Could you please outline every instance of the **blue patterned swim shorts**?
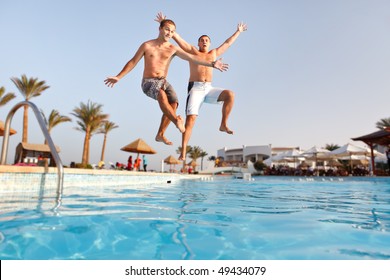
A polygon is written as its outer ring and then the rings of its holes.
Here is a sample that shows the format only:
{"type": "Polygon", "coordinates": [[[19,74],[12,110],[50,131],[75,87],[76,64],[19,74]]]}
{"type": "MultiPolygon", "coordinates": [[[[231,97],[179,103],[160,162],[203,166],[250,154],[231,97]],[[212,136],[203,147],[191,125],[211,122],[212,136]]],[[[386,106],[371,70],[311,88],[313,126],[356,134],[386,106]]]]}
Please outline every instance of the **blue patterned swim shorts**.
{"type": "Polygon", "coordinates": [[[144,78],[143,77],[141,86],[143,91],[147,96],[156,100],[160,91],[160,89],[164,90],[167,96],[168,100],[170,104],[174,103],[178,103],[178,100],[177,95],[174,89],[164,77],[160,78],[144,78]]]}

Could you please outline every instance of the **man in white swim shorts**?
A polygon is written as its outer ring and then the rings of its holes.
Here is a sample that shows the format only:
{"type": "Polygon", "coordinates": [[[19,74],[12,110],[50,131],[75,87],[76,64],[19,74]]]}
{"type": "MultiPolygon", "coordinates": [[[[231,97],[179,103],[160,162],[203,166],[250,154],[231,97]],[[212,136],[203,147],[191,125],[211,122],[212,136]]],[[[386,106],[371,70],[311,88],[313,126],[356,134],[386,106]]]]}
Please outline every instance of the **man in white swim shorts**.
{"type": "Polygon", "coordinates": [[[144,66],[142,87],[144,92],[149,96],[158,101],[160,109],[162,110],[163,114],[158,132],[155,138],[156,141],[165,143],[172,146],[172,142],[167,139],[164,134],[170,122],[174,123],[181,133],[185,132],[184,120],[179,116],[175,114],[178,106],[177,97],[175,101],[169,92],[169,85],[165,80],[165,78],[161,79],[161,77],[167,77],[169,66],[172,59],[176,55],[180,58],[196,64],[200,64],[206,67],[216,68],[222,71],[228,70],[228,65],[223,63],[220,59],[216,61],[211,61],[188,53],[179,47],[172,44],[169,41],[175,33],[176,26],[173,20],[165,19],[160,22],[158,38],[147,41],[141,44],[134,56],[130,59],[119,73],[115,76],[107,77],[104,81],[108,87],[112,87],[135,67],[143,57],[145,61],[144,66]]]}
{"type": "Polygon", "coordinates": [[[224,102],[218,100],[224,89],[220,88],[216,88],[212,87],[211,82],[189,82],[188,87],[188,93],[186,105],[186,115],[199,115],[199,111],[203,103],[214,104],[220,104],[224,102]]]}
{"type": "MultiPolygon", "coordinates": [[[[219,103],[223,103],[222,108],[222,118],[219,130],[233,135],[233,132],[227,125],[228,118],[233,107],[234,101],[234,93],[230,90],[218,88],[214,88],[211,86],[213,70],[212,69],[189,62],[190,69],[190,73],[186,111],[185,131],[182,137],[182,144],[181,155],[179,156],[179,160],[185,160],[187,145],[191,136],[192,130],[193,127],[200,108],[203,103],[211,103],[215,104],[219,103]]],[[[239,23],[235,32],[218,47],[209,51],[210,43],[210,38],[206,35],[202,35],[198,40],[198,48],[188,43],[180,37],[178,33],[173,34],[173,38],[183,50],[197,57],[215,61],[213,60],[222,55],[235,41],[241,33],[247,30],[247,25],[243,23],[239,23]]],[[[162,13],[158,13],[155,21],[160,22],[166,18],[162,13]]]]}

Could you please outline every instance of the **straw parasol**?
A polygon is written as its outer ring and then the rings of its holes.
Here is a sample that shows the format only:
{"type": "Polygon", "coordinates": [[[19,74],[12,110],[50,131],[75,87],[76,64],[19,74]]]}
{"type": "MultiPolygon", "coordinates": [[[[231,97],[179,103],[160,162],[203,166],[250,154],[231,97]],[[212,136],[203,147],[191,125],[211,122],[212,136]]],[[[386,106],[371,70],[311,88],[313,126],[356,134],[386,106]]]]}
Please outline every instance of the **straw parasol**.
{"type": "Polygon", "coordinates": [[[303,169],[308,169],[306,168],[310,167],[310,165],[304,161],[302,163],[298,165],[298,168],[303,169]]]}
{"type": "Polygon", "coordinates": [[[137,153],[137,158],[141,152],[142,155],[143,154],[154,154],[158,153],[143,140],[144,139],[139,138],[138,139],[125,146],[120,149],[123,151],[137,153]]]}
{"type": "Polygon", "coordinates": [[[197,161],[192,160],[188,165],[192,166],[193,167],[197,166],[199,165],[195,162],[197,161]]]}
{"type": "Polygon", "coordinates": [[[164,163],[169,164],[170,166],[170,170],[172,170],[172,165],[175,165],[180,164],[180,161],[176,159],[176,158],[171,155],[169,156],[168,157],[164,159],[164,163]]]}
{"type": "Polygon", "coordinates": [[[193,160],[187,164],[186,165],[193,168],[194,172],[196,170],[196,166],[198,166],[198,165],[195,160],[193,160]]]}
{"type": "Polygon", "coordinates": [[[355,167],[356,166],[360,165],[367,166],[369,165],[369,161],[370,160],[366,159],[361,158],[363,159],[356,158],[358,159],[352,159],[352,163],[355,167]]]}
{"type": "Polygon", "coordinates": [[[165,159],[164,160],[165,163],[173,165],[181,163],[180,162],[180,161],[176,159],[176,158],[171,155],[169,156],[165,159]]]}
{"type": "Polygon", "coordinates": [[[351,170],[353,169],[352,156],[357,155],[366,155],[368,154],[368,150],[365,148],[353,145],[353,144],[348,143],[335,150],[331,151],[331,154],[335,155],[337,159],[348,159],[349,157],[350,162],[350,166],[351,170]]]}
{"type": "MultiPolygon", "coordinates": [[[[4,127],[4,122],[2,121],[0,121],[0,136],[4,136],[5,126],[4,127]]],[[[17,132],[17,131],[11,128],[10,129],[10,135],[16,134],[17,132]]]]}
{"type": "Polygon", "coordinates": [[[331,159],[327,164],[327,166],[332,167],[338,167],[343,165],[336,159],[331,159]]]}

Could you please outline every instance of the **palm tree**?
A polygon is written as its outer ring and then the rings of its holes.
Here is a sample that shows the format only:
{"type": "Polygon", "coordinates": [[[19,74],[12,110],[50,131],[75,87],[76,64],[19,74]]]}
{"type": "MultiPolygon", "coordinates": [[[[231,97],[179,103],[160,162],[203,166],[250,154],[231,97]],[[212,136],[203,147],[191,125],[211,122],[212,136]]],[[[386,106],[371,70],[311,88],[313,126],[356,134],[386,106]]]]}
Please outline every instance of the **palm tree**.
{"type": "Polygon", "coordinates": [[[105,148],[106,146],[107,134],[112,130],[119,127],[119,126],[114,123],[115,122],[105,121],[100,128],[98,132],[104,134],[104,139],[102,148],[101,157],[100,161],[104,161],[105,148]]]}
{"type": "MultiPolygon", "coordinates": [[[[194,146],[189,153],[189,156],[195,163],[200,156],[201,158],[201,155],[203,151],[199,146],[194,146]]],[[[195,171],[196,167],[195,165],[194,169],[195,171]]]]}
{"type": "MultiPolygon", "coordinates": [[[[25,101],[29,101],[31,98],[35,97],[40,96],[42,92],[49,88],[45,81],[38,81],[38,78],[30,78],[28,79],[26,75],[22,75],[21,79],[15,77],[11,78],[12,81],[18,89],[23,96],[25,101]]],[[[28,106],[26,105],[24,106],[23,123],[23,127],[22,142],[28,142],[28,106]]]]}
{"type": "MultiPolygon", "coordinates": [[[[48,120],[46,117],[43,111],[41,109],[41,114],[43,118],[49,133],[50,134],[52,129],[56,126],[61,123],[73,121],[69,117],[61,115],[60,114],[58,111],[53,109],[50,114],[48,120]]],[[[46,144],[47,146],[48,142],[47,139],[45,139],[44,144],[46,144]]]]}
{"type": "MultiPolygon", "coordinates": [[[[188,145],[187,144],[186,151],[186,156],[187,158],[188,154],[192,151],[192,146],[188,145]]],[[[180,155],[182,151],[182,147],[180,145],[176,151],[176,153],[180,155]]],[[[184,166],[185,164],[186,159],[185,159],[183,163],[184,166]]]]}
{"type": "Polygon", "coordinates": [[[5,105],[10,101],[16,97],[16,95],[15,94],[11,92],[12,93],[6,93],[5,95],[5,89],[4,87],[0,87],[0,107],[5,105]]]}
{"type": "MultiPolygon", "coordinates": [[[[186,157],[183,161],[182,169],[185,170],[186,163],[186,159],[189,153],[191,152],[192,148],[190,145],[187,145],[186,150],[186,157]]],[[[176,151],[176,153],[180,155],[182,151],[182,147],[180,145],[176,151]]]]}
{"type": "Polygon", "coordinates": [[[102,124],[104,122],[108,119],[109,115],[102,113],[102,107],[103,105],[95,103],[88,101],[88,104],[80,103],[80,107],[73,108],[73,113],[70,113],[78,119],[77,124],[80,126],[75,129],[77,130],[85,132],[84,144],[83,149],[82,160],[81,165],[86,167],[89,161],[89,156],[90,140],[93,135],[98,131],[102,124]]]}
{"type": "Polygon", "coordinates": [[[201,170],[203,170],[203,163],[204,157],[205,157],[209,154],[207,152],[202,150],[200,154],[201,160],[201,170]]]}
{"type": "Polygon", "coordinates": [[[380,120],[381,121],[376,122],[376,126],[377,128],[382,130],[388,127],[390,127],[390,118],[384,118],[380,120]]]}
{"type": "Polygon", "coordinates": [[[326,144],[325,146],[325,150],[326,149],[330,151],[336,150],[336,149],[340,148],[340,146],[336,144],[326,144]]]}

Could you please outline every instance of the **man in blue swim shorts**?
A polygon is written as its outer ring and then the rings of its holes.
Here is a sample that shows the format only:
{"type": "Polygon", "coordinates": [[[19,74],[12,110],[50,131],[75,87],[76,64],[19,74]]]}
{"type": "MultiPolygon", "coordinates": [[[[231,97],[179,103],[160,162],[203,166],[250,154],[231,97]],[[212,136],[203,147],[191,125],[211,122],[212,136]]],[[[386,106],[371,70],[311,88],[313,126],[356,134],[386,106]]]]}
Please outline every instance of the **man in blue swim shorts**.
{"type": "Polygon", "coordinates": [[[166,80],[170,63],[172,59],[176,55],[182,59],[208,67],[216,68],[221,71],[225,71],[229,68],[227,64],[222,63],[221,59],[215,61],[201,58],[186,52],[179,47],[172,44],[169,41],[175,33],[176,25],[172,20],[165,19],[160,22],[158,38],[144,42],[133,56],[116,76],[107,77],[104,81],[107,86],[112,87],[135,67],[142,58],[145,59],[142,85],[142,89],[146,95],[158,101],[163,114],[158,132],[155,138],[156,141],[165,143],[172,146],[172,142],[167,139],[164,134],[170,122],[174,123],[182,134],[185,130],[184,122],[181,116],[176,115],[178,103],[175,91],[166,80]]]}
{"type": "MultiPolygon", "coordinates": [[[[208,103],[215,104],[222,103],[222,118],[219,130],[233,135],[233,132],[227,125],[228,118],[233,107],[234,101],[234,93],[230,90],[219,88],[215,88],[211,86],[213,72],[212,69],[194,63],[189,60],[190,74],[186,110],[186,114],[185,131],[182,136],[182,151],[179,160],[186,160],[186,148],[190,138],[194,124],[200,108],[203,103],[208,103]]],[[[198,40],[198,48],[188,43],[176,33],[172,37],[183,50],[197,57],[213,61],[224,53],[235,41],[241,33],[247,30],[247,26],[243,23],[239,23],[235,32],[221,45],[215,49],[209,50],[211,41],[207,35],[202,35],[198,40]]],[[[155,21],[160,22],[166,18],[162,13],[158,13],[155,21]]]]}
{"type": "Polygon", "coordinates": [[[166,93],[168,100],[169,104],[178,103],[178,99],[175,91],[172,86],[168,83],[165,77],[159,77],[157,78],[143,78],[142,81],[141,86],[143,91],[147,96],[152,98],[156,100],[158,100],[158,95],[161,88],[166,93]]]}

